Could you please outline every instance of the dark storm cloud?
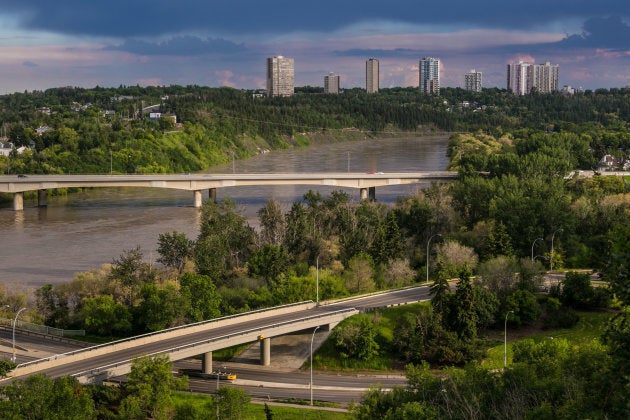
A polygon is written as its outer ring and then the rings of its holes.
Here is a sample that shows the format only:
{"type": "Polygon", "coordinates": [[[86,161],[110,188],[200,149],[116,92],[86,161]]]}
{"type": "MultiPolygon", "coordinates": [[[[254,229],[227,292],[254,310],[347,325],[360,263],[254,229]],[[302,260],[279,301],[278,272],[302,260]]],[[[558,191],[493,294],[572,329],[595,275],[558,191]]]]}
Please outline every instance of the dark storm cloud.
{"type": "Polygon", "coordinates": [[[34,68],[35,67],[39,67],[38,64],[35,63],[31,61],[24,61],[22,64],[23,66],[28,67],[34,68]]]}
{"type": "Polygon", "coordinates": [[[624,23],[619,15],[605,18],[592,18],[587,20],[583,26],[583,33],[569,36],[558,44],[563,47],[588,48],[601,48],[630,50],[630,25],[624,23]]]}
{"type": "Polygon", "coordinates": [[[415,0],[365,0],[359,3],[354,0],[338,0],[328,7],[319,2],[300,2],[284,0],[236,0],[228,1],[188,0],[118,0],[98,1],[74,0],[2,0],[3,12],[16,13],[20,18],[19,25],[26,29],[45,30],[66,34],[122,37],[153,36],[203,30],[216,33],[283,33],[295,31],[327,31],[337,29],[353,23],[377,20],[387,20],[412,24],[449,25],[461,25],[469,27],[512,28],[528,28],[573,18],[586,19],[590,17],[612,15],[630,16],[630,3],[626,0],[531,0],[525,3],[502,0],[489,0],[478,2],[466,0],[454,0],[438,2],[427,2],[415,0]]]}
{"type": "Polygon", "coordinates": [[[238,44],[222,39],[203,38],[192,36],[178,36],[162,42],[149,42],[137,40],[127,40],[123,44],[110,46],[103,49],[107,50],[124,51],[139,55],[148,55],[153,56],[157,55],[172,56],[192,56],[208,54],[236,54],[245,52],[246,48],[242,44],[238,44]]]}
{"type": "Polygon", "coordinates": [[[394,48],[396,49],[353,49],[333,51],[333,54],[337,56],[352,57],[376,57],[380,58],[389,57],[394,57],[398,58],[403,57],[412,57],[417,58],[419,54],[423,54],[421,51],[412,49],[394,48]]]}

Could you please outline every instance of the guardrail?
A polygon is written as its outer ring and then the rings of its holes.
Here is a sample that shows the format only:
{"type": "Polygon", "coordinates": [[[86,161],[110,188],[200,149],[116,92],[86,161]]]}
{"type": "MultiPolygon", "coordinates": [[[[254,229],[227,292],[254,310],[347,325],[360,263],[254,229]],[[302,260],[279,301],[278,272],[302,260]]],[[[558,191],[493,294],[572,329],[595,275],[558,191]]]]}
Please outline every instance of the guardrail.
{"type": "MultiPolygon", "coordinates": [[[[294,320],[286,321],[258,327],[240,331],[236,333],[228,334],[222,336],[209,338],[204,340],[146,354],[142,356],[150,357],[182,351],[193,348],[206,345],[223,340],[250,335],[252,333],[257,334],[268,331],[270,329],[295,324],[303,323],[323,318],[335,317],[335,315],[343,316],[343,318],[359,313],[357,309],[347,308],[322,314],[318,314],[301,318],[294,320]]],[[[130,365],[133,359],[128,359],[80,372],[70,375],[76,377],[96,376],[110,370],[130,365]]]]}
{"type": "MultiPolygon", "coordinates": [[[[85,336],[85,330],[68,330],[56,328],[38,324],[36,324],[21,320],[18,319],[16,323],[16,328],[18,328],[43,334],[61,337],[81,336],[85,336]]],[[[13,326],[14,319],[0,318],[0,325],[5,325],[11,327],[13,326]]]]}
{"type": "Polygon", "coordinates": [[[283,305],[271,308],[260,309],[240,314],[236,314],[190,324],[174,327],[167,329],[140,335],[97,345],[60,354],[19,364],[16,368],[21,368],[35,365],[51,361],[56,361],[60,359],[91,351],[102,349],[143,339],[147,339],[155,336],[162,335],[181,330],[213,324],[218,324],[233,320],[267,312],[275,312],[305,305],[314,305],[314,301],[305,301],[301,302],[283,305]]]}

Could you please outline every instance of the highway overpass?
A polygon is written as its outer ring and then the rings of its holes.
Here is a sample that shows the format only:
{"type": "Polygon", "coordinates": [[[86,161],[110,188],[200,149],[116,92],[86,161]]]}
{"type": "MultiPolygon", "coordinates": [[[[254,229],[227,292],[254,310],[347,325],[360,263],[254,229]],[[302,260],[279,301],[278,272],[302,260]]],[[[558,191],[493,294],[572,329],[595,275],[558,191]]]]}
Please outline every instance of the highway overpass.
{"type": "Polygon", "coordinates": [[[38,373],[43,373],[53,377],[70,375],[75,376],[83,383],[98,383],[108,378],[123,375],[129,372],[132,360],[141,356],[168,355],[171,360],[176,361],[202,354],[203,370],[209,373],[212,369],[212,351],[245,343],[260,342],[261,365],[268,364],[270,359],[270,340],[274,337],[317,327],[330,328],[346,318],[364,310],[420,301],[428,298],[429,290],[426,286],[382,293],[352,299],[323,303],[319,306],[312,302],[306,302],[257,311],[183,326],[49,357],[21,364],[8,375],[1,383],[14,378],[22,378],[38,373]]]}
{"type": "Polygon", "coordinates": [[[365,173],[263,173],[237,174],[193,174],[171,175],[28,175],[0,176],[0,192],[14,194],[13,207],[16,211],[23,210],[23,193],[29,191],[38,191],[38,206],[47,206],[47,190],[62,188],[138,187],[143,188],[161,188],[193,191],[194,207],[200,207],[202,203],[202,192],[207,189],[209,199],[216,199],[216,188],[248,186],[297,185],[328,186],[361,189],[361,199],[375,199],[375,187],[381,187],[442,181],[451,181],[457,177],[457,172],[447,171],[433,171],[429,172],[365,173]]]}

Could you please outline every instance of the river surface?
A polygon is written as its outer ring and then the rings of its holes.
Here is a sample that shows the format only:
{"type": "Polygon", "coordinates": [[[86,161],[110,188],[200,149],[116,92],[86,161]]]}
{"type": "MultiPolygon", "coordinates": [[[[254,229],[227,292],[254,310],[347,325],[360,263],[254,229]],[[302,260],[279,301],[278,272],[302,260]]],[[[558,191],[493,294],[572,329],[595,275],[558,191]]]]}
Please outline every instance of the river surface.
{"type": "MultiPolygon", "coordinates": [[[[192,240],[198,235],[199,211],[193,206],[193,194],[189,191],[131,188],[99,188],[62,197],[49,196],[47,208],[38,209],[36,201],[25,200],[25,211],[15,212],[9,204],[0,208],[0,283],[17,291],[31,291],[47,283],[58,284],[72,280],[74,273],[94,269],[119,257],[125,251],[140,245],[147,261],[155,261],[157,240],[159,233],[176,231],[186,233],[192,240]]],[[[209,168],[207,173],[316,172],[397,172],[445,170],[448,163],[446,155],[448,135],[408,138],[369,140],[328,144],[265,153],[250,159],[232,162],[224,166],[209,168]]],[[[257,226],[256,212],[272,197],[287,210],[310,189],[317,189],[324,197],[340,187],[287,186],[252,187],[233,187],[217,189],[217,199],[229,198],[235,201],[252,226],[257,226]]],[[[375,190],[378,202],[393,203],[398,197],[410,194],[427,185],[413,185],[380,187],[375,190]]],[[[359,189],[344,189],[355,201],[359,201],[359,189]]]]}

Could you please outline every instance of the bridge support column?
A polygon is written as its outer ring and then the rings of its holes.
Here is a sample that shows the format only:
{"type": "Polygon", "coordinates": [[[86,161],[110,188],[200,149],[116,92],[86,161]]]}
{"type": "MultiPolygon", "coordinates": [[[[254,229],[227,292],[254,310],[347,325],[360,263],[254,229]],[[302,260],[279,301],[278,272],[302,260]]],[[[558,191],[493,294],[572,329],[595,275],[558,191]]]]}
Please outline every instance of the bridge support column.
{"type": "Polygon", "coordinates": [[[23,200],[23,194],[22,192],[18,192],[14,194],[13,201],[13,210],[16,211],[22,211],[24,207],[23,200]]]}
{"type": "Polygon", "coordinates": [[[360,191],[360,198],[363,202],[364,201],[368,199],[368,189],[366,188],[361,188],[360,191]]]}
{"type": "Polygon", "coordinates": [[[260,364],[264,366],[269,366],[270,364],[270,338],[264,338],[260,340],[260,364]]]}
{"type": "Polygon", "coordinates": [[[368,192],[368,197],[369,201],[376,201],[375,188],[376,187],[369,187],[368,192]]]}
{"type": "Polygon", "coordinates": [[[208,194],[209,200],[215,203],[217,202],[217,198],[216,200],[217,195],[216,188],[210,188],[208,192],[208,194]]]}
{"type": "Polygon", "coordinates": [[[43,189],[39,190],[38,191],[38,207],[47,207],[47,190],[43,189]]]}
{"type": "Polygon", "coordinates": [[[202,373],[212,373],[213,369],[213,365],[212,352],[207,352],[202,355],[202,373]]]}
{"type": "Polygon", "coordinates": [[[200,208],[202,205],[202,192],[199,190],[195,190],[194,193],[194,207],[196,208],[200,208]]]}

